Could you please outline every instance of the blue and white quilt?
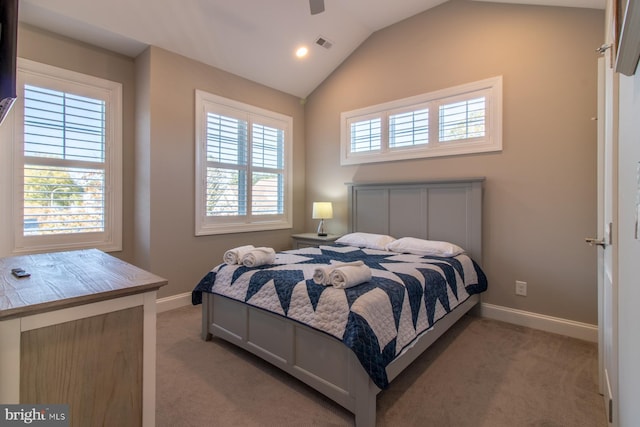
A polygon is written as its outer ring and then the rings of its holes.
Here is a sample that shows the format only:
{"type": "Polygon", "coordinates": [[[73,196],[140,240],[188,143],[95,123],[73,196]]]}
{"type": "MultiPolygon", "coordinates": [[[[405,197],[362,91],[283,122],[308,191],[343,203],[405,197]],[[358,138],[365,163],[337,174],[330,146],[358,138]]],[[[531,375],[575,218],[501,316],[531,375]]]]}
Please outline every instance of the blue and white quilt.
{"type": "Polygon", "coordinates": [[[274,264],[251,268],[240,265],[220,264],[208,273],[195,288],[192,295],[193,304],[202,303],[202,292],[219,294],[284,316],[326,333],[340,340],[354,351],[362,365],[379,388],[383,389],[388,386],[386,367],[423,332],[472,295],[487,290],[486,276],[477,264],[465,254],[450,258],[423,256],[340,245],[332,245],[291,250],[278,253],[274,264]],[[316,284],[313,280],[314,269],[320,264],[330,264],[331,260],[346,262],[361,260],[372,269],[372,281],[349,288],[342,289],[316,284]]]}

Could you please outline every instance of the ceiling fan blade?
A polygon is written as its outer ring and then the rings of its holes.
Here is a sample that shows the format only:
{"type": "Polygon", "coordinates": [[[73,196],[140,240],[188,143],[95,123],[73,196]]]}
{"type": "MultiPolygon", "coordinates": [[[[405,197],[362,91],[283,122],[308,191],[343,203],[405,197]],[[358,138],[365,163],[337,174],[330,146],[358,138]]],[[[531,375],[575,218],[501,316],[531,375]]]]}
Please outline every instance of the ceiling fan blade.
{"type": "Polygon", "coordinates": [[[325,8],[324,4],[324,0],[309,0],[311,15],[315,15],[324,12],[325,8]]]}

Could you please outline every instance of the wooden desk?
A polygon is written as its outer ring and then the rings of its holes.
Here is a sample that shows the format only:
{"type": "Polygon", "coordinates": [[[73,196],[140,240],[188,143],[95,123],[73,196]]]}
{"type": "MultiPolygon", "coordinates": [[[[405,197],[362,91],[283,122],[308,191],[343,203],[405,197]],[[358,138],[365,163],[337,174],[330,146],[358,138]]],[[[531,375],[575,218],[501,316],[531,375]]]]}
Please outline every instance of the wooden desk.
{"type": "Polygon", "coordinates": [[[167,284],[166,280],[97,250],[85,250],[0,258],[0,404],[68,404],[71,426],[115,425],[122,426],[155,426],[156,293],[159,288],[167,284]],[[11,274],[11,269],[20,267],[30,273],[31,277],[18,279],[11,274]]]}

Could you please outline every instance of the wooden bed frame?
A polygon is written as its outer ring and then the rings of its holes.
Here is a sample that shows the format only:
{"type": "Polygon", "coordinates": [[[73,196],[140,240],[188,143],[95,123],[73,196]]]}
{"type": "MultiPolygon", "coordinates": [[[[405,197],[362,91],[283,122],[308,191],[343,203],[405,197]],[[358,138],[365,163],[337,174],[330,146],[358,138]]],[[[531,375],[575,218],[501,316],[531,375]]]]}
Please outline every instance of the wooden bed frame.
{"type": "MultiPolygon", "coordinates": [[[[357,427],[374,427],[376,422],[376,397],[380,390],[369,377],[352,351],[335,338],[294,321],[236,301],[204,292],[203,296],[202,315],[202,339],[207,340],[217,336],[251,352],[307,384],[353,413],[357,427]]],[[[482,221],[482,186],[484,178],[466,179],[412,183],[382,183],[348,184],[349,217],[349,232],[355,231],[388,234],[398,238],[408,236],[436,240],[449,241],[463,247],[476,262],[481,263],[482,255],[481,227],[482,221]]],[[[474,295],[421,335],[386,368],[390,382],[480,300],[480,295],[474,295]]]]}

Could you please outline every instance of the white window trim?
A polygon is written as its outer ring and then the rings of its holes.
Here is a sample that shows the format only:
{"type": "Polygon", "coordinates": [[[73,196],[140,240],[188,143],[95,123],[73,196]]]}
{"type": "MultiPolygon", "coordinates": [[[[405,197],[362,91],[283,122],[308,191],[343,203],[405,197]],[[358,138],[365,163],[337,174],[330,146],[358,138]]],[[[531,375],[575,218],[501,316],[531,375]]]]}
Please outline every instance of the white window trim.
{"type": "Polygon", "coordinates": [[[13,226],[13,254],[94,248],[109,252],[122,250],[122,84],[104,79],[40,63],[19,57],[17,62],[18,90],[18,98],[14,107],[14,113],[13,198],[12,222],[13,226]],[[56,89],[92,96],[99,92],[104,98],[105,92],[108,105],[106,124],[107,144],[105,156],[105,231],[97,233],[74,233],[61,235],[23,236],[24,219],[23,214],[24,152],[23,148],[24,134],[24,103],[23,99],[25,75],[29,75],[30,81],[41,79],[46,82],[56,81],[56,89]]]}
{"type": "Polygon", "coordinates": [[[341,165],[351,165],[412,159],[502,151],[502,75],[491,78],[389,102],[341,113],[341,165]],[[451,103],[476,97],[476,95],[486,95],[486,137],[440,143],[433,135],[437,136],[438,128],[438,105],[445,103],[451,103]],[[429,105],[430,139],[428,144],[390,149],[388,147],[388,116],[393,113],[410,110],[414,107],[417,109],[429,105]],[[365,120],[375,116],[382,117],[382,150],[355,153],[351,152],[350,135],[350,125],[352,121],[365,120]]]}
{"type": "Polygon", "coordinates": [[[195,236],[261,231],[292,228],[293,179],[292,175],[293,119],[285,115],[195,89],[195,124],[196,128],[195,137],[196,154],[195,165],[195,189],[196,193],[195,202],[195,236]],[[207,123],[206,114],[208,106],[218,107],[219,111],[226,108],[264,117],[263,124],[274,123],[280,125],[284,123],[285,143],[284,151],[285,188],[283,193],[285,198],[283,215],[255,216],[246,219],[233,217],[225,218],[215,218],[207,217],[206,212],[207,153],[206,130],[207,123]]]}

